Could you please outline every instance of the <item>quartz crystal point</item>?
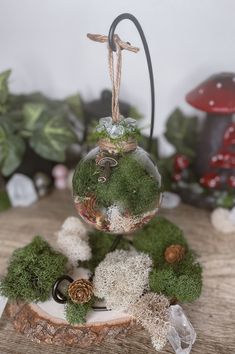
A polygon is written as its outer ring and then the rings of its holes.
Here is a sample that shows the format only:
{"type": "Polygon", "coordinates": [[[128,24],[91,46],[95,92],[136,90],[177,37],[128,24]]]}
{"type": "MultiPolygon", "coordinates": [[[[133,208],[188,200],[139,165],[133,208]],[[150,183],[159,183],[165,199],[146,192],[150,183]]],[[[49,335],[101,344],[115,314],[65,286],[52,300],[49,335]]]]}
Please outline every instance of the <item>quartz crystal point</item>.
{"type": "Polygon", "coordinates": [[[11,203],[13,207],[21,206],[26,207],[37,201],[38,199],[37,193],[35,189],[33,181],[28,177],[22,174],[14,174],[7,184],[6,187],[11,203]]]}
{"type": "Polygon", "coordinates": [[[192,325],[186,316],[181,306],[177,305],[171,305],[170,308],[170,328],[168,334],[168,339],[176,354],[189,354],[196,339],[196,333],[192,325]]]}

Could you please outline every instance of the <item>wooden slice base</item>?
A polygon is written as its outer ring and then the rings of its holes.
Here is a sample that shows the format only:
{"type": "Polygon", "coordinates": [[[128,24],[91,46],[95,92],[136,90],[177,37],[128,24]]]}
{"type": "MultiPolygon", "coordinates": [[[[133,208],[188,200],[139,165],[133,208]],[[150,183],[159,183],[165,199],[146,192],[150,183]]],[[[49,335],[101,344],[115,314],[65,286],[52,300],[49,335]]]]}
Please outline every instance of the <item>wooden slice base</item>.
{"type": "Polygon", "coordinates": [[[115,337],[119,335],[126,335],[135,324],[135,320],[127,315],[113,311],[100,312],[94,311],[89,311],[86,324],[80,325],[71,325],[64,319],[64,310],[63,306],[56,303],[52,300],[50,300],[45,303],[33,304],[35,303],[16,303],[8,304],[6,311],[12,322],[15,329],[26,336],[30,339],[39,343],[42,342],[63,346],[73,346],[83,348],[88,347],[92,345],[99,344],[108,337],[115,337]]]}

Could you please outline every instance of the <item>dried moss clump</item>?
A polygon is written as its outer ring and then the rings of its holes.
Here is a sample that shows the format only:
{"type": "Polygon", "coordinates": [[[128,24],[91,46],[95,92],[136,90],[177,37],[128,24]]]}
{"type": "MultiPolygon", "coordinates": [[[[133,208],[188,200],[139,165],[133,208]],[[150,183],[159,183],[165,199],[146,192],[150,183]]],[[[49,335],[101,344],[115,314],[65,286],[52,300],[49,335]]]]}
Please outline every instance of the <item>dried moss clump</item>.
{"type": "Polygon", "coordinates": [[[150,274],[149,281],[150,289],[155,292],[164,294],[170,298],[183,302],[188,302],[196,300],[200,296],[202,285],[202,269],[199,263],[197,263],[195,255],[188,247],[182,231],[175,225],[164,218],[160,217],[156,217],[147,225],[141,230],[136,233],[133,242],[134,247],[140,251],[146,252],[152,256],[154,263],[154,268],[150,274]],[[172,244],[179,244],[185,247],[185,255],[181,261],[171,264],[167,263],[164,257],[165,249],[172,244]]]}
{"type": "Polygon", "coordinates": [[[131,212],[135,215],[151,210],[156,206],[156,202],[160,194],[160,188],[157,182],[145,169],[140,163],[129,154],[125,154],[118,159],[118,166],[112,169],[112,173],[107,182],[102,184],[97,182],[100,171],[100,167],[96,165],[95,160],[85,160],[80,163],[75,173],[73,181],[74,193],[82,198],[93,192],[96,197],[96,202],[99,207],[108,207],[119,202],[123,207],[131,212]]]}
{"type": "Polygon", "coordinates": [[[94,288],[94,293],[98,298],[105,299],[106,305],[108,309],[119,310],[127,309],[132,304],[134,304],[148,287],[149,275],[152,265],[152,259],[146,254],[134,251],[114,250],[116,251],[108,253],[103,261],[98,266],[95,270],[93,282],[94,288]]]}
{"type": "Polygon", "coordinates": [[[86,322],[86,316],[89,310],[91,310],[93,305],[94,305],[95,300],[94,296],[89,302],[82,304],[76,304],[70,301],[66,304],[65,311],[66,318],[69,323],[72,324],[81,324],[86,322]]]}
{"type": "Polygon", "coordinates": [[[56,279],[64,273],[67,259],[64,255],[53,250],[49,244],[39,236],[36,236],[31,243],[24,247],[16,250],[13,253],[8,268],[8,272],[6,276],[2,281],[0,285],[0,293],[12,300],[21,300],[30,302],[33,301],[46,301],[50,296],[51,292],[51,288],[56,279]]]}

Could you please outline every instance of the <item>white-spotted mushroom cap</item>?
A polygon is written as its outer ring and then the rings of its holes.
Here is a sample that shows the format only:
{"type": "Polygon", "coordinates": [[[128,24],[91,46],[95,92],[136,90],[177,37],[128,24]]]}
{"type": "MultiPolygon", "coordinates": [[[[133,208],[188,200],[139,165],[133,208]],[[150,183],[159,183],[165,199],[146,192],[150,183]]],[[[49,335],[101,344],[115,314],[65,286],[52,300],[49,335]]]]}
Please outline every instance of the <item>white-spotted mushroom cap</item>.
{"type": "Polygon", "coordinates": [[[208,113],[227,114],[231,114],[235,112],[235,73],[220,73],[211,76],[186,95],[186,100],[189,104],[198,109],[208,113]]]}

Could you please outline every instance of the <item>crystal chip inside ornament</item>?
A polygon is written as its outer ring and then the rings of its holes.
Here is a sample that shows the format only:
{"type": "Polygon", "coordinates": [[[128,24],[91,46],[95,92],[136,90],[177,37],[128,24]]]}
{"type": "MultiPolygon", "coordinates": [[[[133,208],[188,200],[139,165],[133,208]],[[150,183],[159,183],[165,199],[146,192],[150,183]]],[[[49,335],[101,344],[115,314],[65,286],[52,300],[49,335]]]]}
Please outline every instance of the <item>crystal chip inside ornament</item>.
{"type": "Polygon", "coordinates": [[[196,339],[196,333],[192,325],[186,316],[181,306],[177,305],[171,305],[170,308],[170,329],[168,333],[168,339],[174,350],[176,354],[189,354],[196,339]]]}
{"type": "MultiPolygon", "coordinates": [[[[79,214],[83,219],[87,223],[102,231],[117,234],[132,232],[141,227],[152,219],[157,213],[161,200],[161,177],[157,168],[147,153],[141,147],[136,147],[128,152],[108,150],[104,150],[98,147],[89,152],[85,158],[80,161],[75,171],[73,179],[73,193],[75,206],[79,214]]],[[[117,128],[123,128],[120,124],[117,128]]]]}

